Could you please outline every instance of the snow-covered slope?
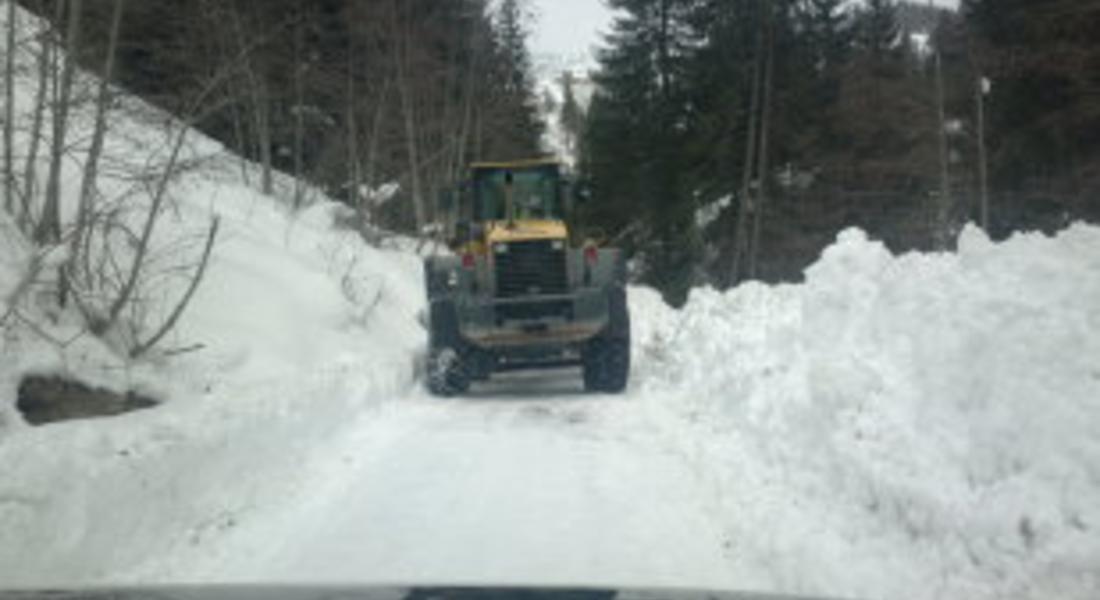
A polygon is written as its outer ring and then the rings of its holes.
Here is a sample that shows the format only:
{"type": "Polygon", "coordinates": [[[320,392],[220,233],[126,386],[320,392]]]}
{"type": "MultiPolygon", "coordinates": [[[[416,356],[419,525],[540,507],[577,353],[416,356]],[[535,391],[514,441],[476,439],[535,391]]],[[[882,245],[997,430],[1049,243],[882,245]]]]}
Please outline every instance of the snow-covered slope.
{"type": "MultiPolygon", "coordinates": [[[[862,597],[943,598],[1096,598],[1100,591],[1100,228],[1078,225],[1054,238],[1023,234],[998,245],[967,229],[957,254],[893,256],[857,231],[845,232],[797,286],[746,285],[726,293],[698,289],[684,310],[671,310],[649,289],[632,289],[635,371],[628,393],[618,398],[580,394],[575,371],[508,377],[449,402],[427,397],[416,382],[414,364],[425,337],[415,317],[424,304],[417,258],[411,251],[374,249],[333,224],[337,206],[322,202],[297,215],[242,182],[238,159],[195,133],[188,153],[203,165],[180,178],[156,245],[163,252],[202,234],[212,215],[221,215],[223,231],[204,284],[167,347],[200,349],[151,362],[131,363],[87,335],[60,349],[21,329],[0,340],[0,587],[124,582],[271,581],[546,583],[703,586],[862,597]],[[166,402],[159,408],[112,419],[29,428],[12,409],[21,373],[66,371],[120,389],[134,385],[166,402]]],[[[163,147],[165,117],[131,99],[116,117],[111,149],[119,159],[142,161],[163,147]]],[[[0,219],[0,299],[16,284],[30,249],[0,219]]]]}
{"type": "MultiPolygon", "coordinates": [[[[23,326],[4,327],[0,345],[0,588],[23,582],[59,582],[109,578],[120,568],[200,541],[274,496],[291,497],[296,492],[295,470],[308,469],[317,442],[386,399],[405,394],[413,384],[415,355],[425,338],[415,314],[422,302],[418,259],[410,252],[368,248],[354,232],[334,228],[335,204],[320,201],[296,216],[280,200],[259,193],[243,179],[258,182],[258,170],[195,131],[189,133],[181,160],[192,165],[172,183],[169,207],[156,227],[141,308],[157,323],[177,299],[201,252],[203,235],[213,217],[221,217],[221,230],[202,286],[162,348],[189,350],[174,357],[135,362],[90,335],[79,336],[78,320],[71,313],[49,318],[43,303],[26,297],[18,308],[68,345],[56,345],[23,326]],[[15,410],[17,384],[25,373],[63,374],[122,391],[135,387],[165,403],[160,408],[115,419],[29,428],[15,410]]],[[[126,196],[116,207],[133,213],[135,231],[148,197],[133,173],[155,173],[179,127],[169,116],[133,98],[121,98],[112,118],[101,185],[106,203],[126,196]]],[[[6,216],[0,216],[0,300],[4,311],[30,260],[32,250],[6,216]]],[[[66,208],[73,207],[91,121],[90,107],[82,106],[73,114],[73,159],[67,163],[63,181],[66,208]]],[[[25,129],[34,96],[33,57],[21,53],[15,92],[21,119],[16,158],[26,155],[25,129]]],[[[21,12],[21,35],[32,35],[35,19],[21,12]]],[[[293,183],[279,175],[275,185],[283,194],[293,183]]],[[[126,261],[129,247],[120,243],[115,259],[126,261]]],[[[82,76],[80,87],[95,82],[82,76]]]]}

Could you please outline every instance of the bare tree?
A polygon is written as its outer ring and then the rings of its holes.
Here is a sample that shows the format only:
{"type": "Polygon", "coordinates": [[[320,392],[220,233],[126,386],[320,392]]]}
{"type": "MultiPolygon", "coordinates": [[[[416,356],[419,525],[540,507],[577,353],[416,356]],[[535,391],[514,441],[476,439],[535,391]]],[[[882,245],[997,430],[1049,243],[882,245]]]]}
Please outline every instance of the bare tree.
{"type": "Polygon", "coordinates": [[[356,71],[356,54],[353,42],[349,46],[345,74],[346,95],[345,116],[345,127],[346,149],[345,166],[347,171],[345,179],[350,200],[360,213],[360,220],[363,221],[362,202],[361,196],[362,186],[362,164],[359,152],[359,132],[356,114],[359,104],[355,77],[356,71]]]}
{"type": "Polygon", "coordinates": [[[402,108],[408,160],[409,178],[418,236],[426,223],[426,212],[420,171],[421,167],[418,137],[417,119],[410,72],[412,37],[408,27],[409,15],[400,10],[404,0],[394,0],[393,20],[394,31],[399,32],[398,50],[394,52],[397,78],[397,86],[402,108]]]}
{"type": "MultiPolygon", "coordinates": [[[[148,205],[141,208],[142,225],[139,232],[130,232],[119,214],[108,214],[102,218],[99,230],[104,240],[104,256],[99,264],[101,272],[85,281],[70,277],[72,281],[81,284],[72,290],[75,303],[83,315],[89,330],[95,335],[107,337],[123,321],[123,311],[133,310],[141,296],[141,289],[152,263],[154,232],[170,199],[170,184],[191,162],[182,159],[186,141],[195,126],[222,108],[224,103],[210,101],[231,78],[246,69],[248,55],[261,40],[255,40],[231,61],[226,61],[203,85],[194,98],[183,111],[183,116],[167,133],[167,156],[150,177],[143,173],[139,180],[150,183],[148,205]],[[123,231],[127,247],[133,249],[126,266],[120,265],[107,247],[112,232],[123,231]]],[[[133,339],[126,341],[124,351],[133,358],[140,357],[160,342],[167,333],[173,329],[203,279],[218,233],[219,221],[214,219],[206,236],[205,247],[197,269],[190,279],[186,291],[166,318],[146,340],[139,339],[144,324],[139,321],[125,322],[133,332],[133,339]]]]}
{"type": "Polygon", "coordinates": [[[94,128],[81,183],[75,231],[72,236],[72,250],[69,258],[70,264],[69,275],[74,273],[73,265],[77,264],[84,242],[95,203],[95,189],[98,177],[98,170],[107,130],[107,117],[111,98],[110,81],[113,75],[118,42],[125,5],[125,0],[115,0],[103,73],[99,82],[95,108],[94,128]]]}
{"type": "Polygon", "coordinates": [[[151,337],[143,342],[139,342],[130,352],[131,358],[138,358],[146,353],[162,340],[164,336],[174,328],[196,292],[204,277],[220,226],[220,220],[216,217],[212,222],[206,237],[205,245],[199,264],[195,273],[191,278],[187,289],[167,318],[151,337]]]}
{"type": "Polygon", "coordinates": [[[48,98],[51,66],[56,49],[53,37],[54,31],[47,20],[41,18],[39,31],[37,35],[39,43],[36,65],[36,89],[31,128],[29,134],[29,146],[25,161],[23,180],[24,188],[22,196],[23,203],[18,221],[20,229],[25,233],[31,233],[37,226],[34,214],[34,199],[37,192],[37,165],[48,98]]]}
{"type": "Polygon", "coordinates": [[[188,114],[189,116],[180,123],[171,144],[168,157],[152,191],[150,206],[147,211],[141,233],[137,240],[133,258],[120,290],[103,318],[96,317],[91,327],[93,333],[102,334],[115,325],[122,312],[130,303],[137,288],[148,259],[148,254],[155,226],[160,218],[163,207],[168,198],[169,185],[177,173],[180,155],[183,149],[187,136],[197,122],[201,121],[209,112],[201,110],[206,99],[218,88],[233,69],[226,68],[219,76],[211,80],[198,96],[188,114]]]}
{"type": "Polygon", "coordinates": [[[14,124],[15,115],[14,94],[15,57],[17,51],[16,44],[17,13],[15,0],[9,0],[7,14],[5,69],[4,70],[4,95],[5,101],[3,138],[4,142],[3,167],[4,206],[8,214],[14,214],[15,208],[15,184],[13,162],[14,124]]]}
{"type": "Polygon", "coordinates": [[[248,90],[251,112],[255,148],[260,158],[261,166],[261,190],[266,194],[273,194],[273,169],[271,117],[271,110],[268,85],[264,74],[258,73],[255,59],[247,49],[252,40],[265,37],[261,35],[251,36],[237,10],[229,9],[234,29],[234,36],[238,43],[238,51],[245,61],[243,66],[244,80],[248,90]]]}
{"type": "MultiPolygon", "coordinates": [[[[364,176],[367,184],[373,191],[379,187],[379,159],[383,125],[387,114],[388,103],[392,82],[388,79],[382,83],[375,104],[374,113],[368,139],[368,146],[364,176]]],[[[373,198],[367,198],[368,205],[367,210],[371,224],[377,224],[377,215],[375,211],[376,207],[373,198]]]]}
{"type": "Polygon", "coordinates": [[[300,208],[303,202],[304,189],[302,179],[304,175],[304,165],[305,111],[305,75],[308,68],[308,63],[305,56],[304,29],[304,15],[300,13],[297,17],[294,27],[294,75],[293,79],[294,91],[294,148],[293,152],[294,170],[294,180],[293,205],[295,209],[300,208]]]}
{"type": "Polygon", "coordinates": [[[45,192],[43,213],[35,233],[36,241],[42,244],[59,242],[61,237],[61,227],[60,206],[62,162],[66,151],[66,143],[68,132],[68,119],[71,108],[72,88],[74,78],[81,31],[82,0],[66,0],[67,20],[64,57],[59,75],[60,80],[55,88],[56,92],[52,108],[52,134],[49,169],[45,192]]]}

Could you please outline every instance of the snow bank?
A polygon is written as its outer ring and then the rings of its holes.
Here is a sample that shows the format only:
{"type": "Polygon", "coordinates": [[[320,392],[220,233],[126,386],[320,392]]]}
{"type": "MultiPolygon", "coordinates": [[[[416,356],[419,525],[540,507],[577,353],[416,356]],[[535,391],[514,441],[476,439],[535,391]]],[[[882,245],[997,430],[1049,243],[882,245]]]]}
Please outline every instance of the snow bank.
{"type": "MultiPolygon", "coordinates": [[[[259,193],[247,183],[258,181],[258,169],[199,133],[189,131],[181,161],[188,165],[171,184],[169,205],[155,231],[147,280],[136,308],[147,313],[149,323],[159,323],[179,297],[200,254],[204,233],[213,217],[221,217],[220,233],[204,281],[176,328],[159,347],[181,353],[137,362],[89,335],[82,335],[75,314],[50,314],[49,303],[27,298],[19,308],[64,344],[51,343],[25,327],[4,327],[0,346],[0,589],[16,585],[57,585],[116,580],[119,573],[152,558],[179,553],[282,504],[295,502],[308,490],[310,469],[331,457],[319,456],[322,443],[354,421],[384,409],[383,400],[404,396],[414,384],[414,359],[426,336],[414,316],[423,302],[418,258],[413,253],[370,248],[354,233],[334,226],[338,205],[321,201],[297,216],[276,199],[259,193]],[[111,419],[28,428],[14,409],[18,381],[26,373],[62,374],[120,391],[136,388],[166,404],[158,409],[111,419]]],[[[125,197],[119,205],[139,222],[148,191],[129,178],[135,171],[156,172],[179,128],[169,116],[133,98],[121,98],[106,143],[104,176],[99,183],[106,202],[125,197]]],[[[0,219],[0,311],[5,307],[31,259],[31,250],[5,217],[0,219]]],[[[64,205],[71,211],[80,180],[80,160],[90,135],[91,108],[83,105],[73,112],[73,157],[63,172],[64,205]]],[[[15,90],[17,108],[26,119],[34,94],[33,69],[21,68],[15,90]]],[[[22,37],[30,36],[37,20],[19,10],[22,37]]],[[[294,185],[290,179],[276,173],[275,182],[282,195],[294,185]]],[[[116,258],[125,264],[128,244],[118,244],[116,258]]],[[[26,145],[21,130],[16,149],[20,159],[26,145]]],[[[18,60],[25,68],[33,58],[21,53],[18,60]]],[[[78,85],[95,83],[83,74],[78,85]]]]}
{"type": "MultiPolygon", "coordinates": [[[[380,409],[383,401],[404,396],[414,384],[414,356],[425,340],[415,316],[423,301],[416,255],[368,248],[354,233],[332,228],[334,205],[320,204],[297,219],[248,187],[195,176],[182,185],[176,220],[165,227],[169,235],[201,226],[212,212],[223,217],[222,233],[202,287],[164,347],[194,349],[164,361],[131,363],[88,336],[67,348],[56,348],[26,332],[10,332],[0,349],[0,402],[6,415],[0,436],[0,586],[114,580],[119,572],[151,558],[179,553],[228,528],[300,499],[308,490],[312,465],[328,460],[321,442],[380,409]],[[63,373],[120,390],[134,386],[167,403],[163,408],[109,420],[65,423],[32,430],[12,410],[18,378],[26,372],[63,373]]],[[[19,270],[4,263],[3,290],[10,289],[19,270]]]]}
{"type": "Polygon", "coordinates": [[[726,294],[697,290],[682,312],[669,311],[652,292],[635,290],[640,386],[686,418],[681,434],[699,440],[699,468],[712,471],[727,505],[728,536],[744,579],[760,589],[865,597],[1095,597],[1100,590],[1100,288],[1100,229],[1079,224],[1053,238],[1028,233],[996,246],[973,227],[963,233],[958,254],[894,256],[859,231],[845,231],[808,272],[806,285],[770,288],[750,283],[726,294]]]}
{"type": "MultiPolygon", "coordinates": [[[[68,583],[115,579],[120,571],[154,557],[175,554],[308,492],[309,472],[326,439],[377,410],[383,400],[404,396],[414,384],[414,361],[425,335],[415,316],[423,302],[418,258],[410,252],[371,249],[353,232],[334,228],[335,204],[320,203],[298,216],[221,171],[198,170],[181,179],[174,189],[175,209],[160,226],[156,248],[173,250],[202,230],[213,214],[222,217],[222,229],[203,283],[164,348],[189,350],[169,359],[133,363],[88,335],[63,348],[52,345],[25,330],[7,330],[0,351],[0,466],[0,586],[68,583]],[[23,424],[13,408],[19,378],[27,372],[64,374],[113,389],[137,388],[167,403],[163,408],[112,420],[67,423],[34,430],[23,424]]],[[[30,257],[25,248],[0,260],[0,297],[6,298],[30,257]]],[[[178,295],[179,283],[168,278],[149,287],[151,306],[164,308],[178,295]]],[[[54,329],[64,336],[78,330],[63,317],[54,329]]],[[[21,247],[16,236],[5,230],[3,245],[21,247]]]]}

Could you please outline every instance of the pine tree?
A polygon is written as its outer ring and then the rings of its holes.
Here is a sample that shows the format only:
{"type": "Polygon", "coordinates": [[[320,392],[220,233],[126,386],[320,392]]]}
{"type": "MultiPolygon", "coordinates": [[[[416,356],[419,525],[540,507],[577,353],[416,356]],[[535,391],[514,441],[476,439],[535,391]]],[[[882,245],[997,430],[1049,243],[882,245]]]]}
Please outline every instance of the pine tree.
{"type": "Polygon", "coordinates": [[[670,302],[681,303],[694,281],[695,244],[692,219],[693,203],[684,173],[684,134],[688,117],[686,93],[688,63],[690,0],[611,0],[608,6],[621,12],[608,39],[610,47],[602,56],[586,133],[584,164],[594,182],[598,205],[593,208],[595,222],[614,233],[630,228],[646,232],[633,241],[644,258],[643,280],[663,291],[670,302]]]}
{"type": "Polygon", "coordinates": [[[839,98],[841,75],[853,52],[855,33],[844,0],[806,0],[798,6],[797,21],[801,36],[808,42],[799,48],[796,58],[798,71],[805,74],[802,79],[792,82],[799,91],[796,96],[806,117],[804,124],[796,134],[796,144],[800,152],[818,156],[832,152],[840,145],[837,129],[829,116],[839,98]]]}
{"type": "Polygon", "coordinates": [[[526,24],[528,19],[524,0],[502,0],[497,13],[495,22],[498,68],[503,87],[500,91],[501,109],[504,114],[504,125],[508,142],[497,152],[510,155],[496,158],[515,158],[519,155],[533,155],[540,151],[539,143],[544,127],[539,114],[533,74],[533,66],[527,43],[529,35],[526,24]]]}
{"type": "Polygon", "coordinates": [[[812,69],[818,73],[832,70],[845,61],[849,54],[853,39],[852,30],[845,7],[845,0],[805,0],[798,6],[798,15],[803,37],[807,39],[808,50],[813,60],[812,69]]]}
{"type": "Polygon", "coordinates": [[[855,30],[857,46],[862,50],[870,55],[877,64],[897,57],[901,39],[901,30],[897,19],[896,6],[893,0],[866,0],[865,6],[856,12],[855,30]]]}

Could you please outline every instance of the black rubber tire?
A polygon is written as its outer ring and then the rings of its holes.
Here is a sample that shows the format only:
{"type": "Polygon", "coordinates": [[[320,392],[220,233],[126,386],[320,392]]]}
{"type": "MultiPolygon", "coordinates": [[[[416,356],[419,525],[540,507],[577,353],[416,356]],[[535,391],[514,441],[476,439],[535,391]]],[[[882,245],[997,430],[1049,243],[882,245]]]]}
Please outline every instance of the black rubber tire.
{"type": "Polygon", "coordinates": [[[462,353],[449,348],[430,349],[427,364],[426,380],[429,392],[435,396],[446,397],[453,397],[465,393],[469,388],[471,379],[466,360],[462,353]]]}
{"type": "Polygon", "coordinates": [[[457,312],[453,303],[446,300],[435,300],[430,303],[429,332],[429,348],[425,376],[429,392],[434,395],[444,397],[451,397],[463,394],[469,389],[471,378],[471,362],[467,346],[459,336],[457,312]]]}
{"type": "Polygon", "coordinates": [[[584,387],[587,391],[617,394],[624,391],[628,382],[631,363],[630,322],[624,289],[616,288],[609,295],[609,326],[605,331],[587,343],[582,354],[584,387]]]}
{"type": "Polygon", "coordinates": [[[583,378],[586,391],[617,394],[624,391],[628,382],[630,367],[630,340],[617,338],[601,337],[593,338],[588,344],[584,353],[583,370],[583,378]]]}

